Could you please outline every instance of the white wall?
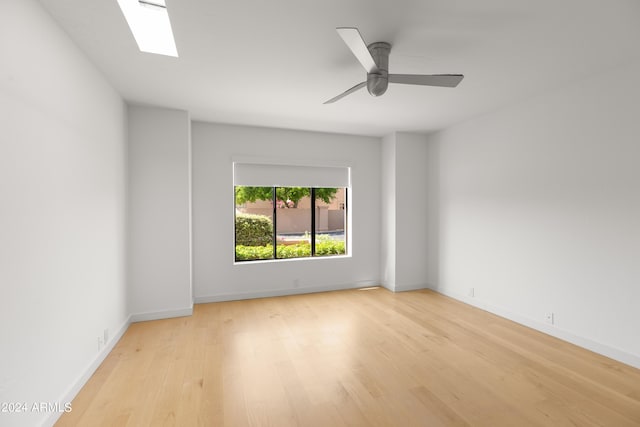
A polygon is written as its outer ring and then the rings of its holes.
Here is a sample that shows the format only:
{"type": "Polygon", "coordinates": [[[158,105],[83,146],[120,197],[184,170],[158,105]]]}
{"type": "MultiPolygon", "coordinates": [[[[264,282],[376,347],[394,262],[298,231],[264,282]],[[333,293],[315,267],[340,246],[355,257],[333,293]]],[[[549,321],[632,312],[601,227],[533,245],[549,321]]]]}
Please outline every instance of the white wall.
{"type": "Polygon", "coordinates": [[[190,118],[186,111],[140,106],[128,106],[129,140],[128,163],[129,168],[128,179],[129,188],[128,199],[128,272],[129,308],[133,321],[157,319],[192,314],[191,259],[190,118]]]}
{"type": "Polygon", "coordinates": [[[440,165],[437,175],[428,180],[428,191],[436,201],[429,210],[429,232],[437,251],[429,252],[429,264],[434,266],[433,285],[439,290],[640,367],[640,309],[640,166],[640,104],[639,63],[605,73],[430,136],[430,155],[440,165]],[[544,318],[546,312],[555,312],[555,326],[545,325],[544,318]],[[475,288],[476,298],[468,297],[469,288],[475,288]]]}
{"type": "Polygon", "coordinates": [[[212,124],[195,122],[192,126],[193,151],[194,292],[196,302],[200,302],[345,288],[378,284],[380,250],[380,140],[376,138],[261,128],[212,124]],[[352,202],[349,207],[352,215],[352,257],[304,259],[273,262],[256,262],[234,265],[234,221],[232,160],[234,156],[274,158],[311,163],[343,162],[352,166],[352,202]]]}
{"type": "Polygon", "coordinates": [[[427,252],[427,222],[425,218],[427,211],[427,195],[425,191],[425,184],[427,180],[428,170],[426,166],[428,154],[427,149],[426,137],[422,135],[396,132],[396,218],[395,222],[396,230],[396,278],[395,291],[418,289],[427,287],[427,264],[424,260],[427,252]]]}
{"type": "Polygon", "coordinates": [[[381,284],[389,290],[394,290],[396,283],[396,133],[385,136],[382,140],[381,159],[381,198],[382,202],[381,209],[381,253],[380,272],[381,284]]]}
{"type": "MultiPolygon", "coordinates": [[[[65,404],[105,354],[98,351],[98,337],[108,328],[112,344],[126,325],[125,252],[125,107],[121,98],[105,81],[102,76],[34,0],[0,1],[0,178],[0,402],[23,402],[29,405],[41,402],[65,404]]],[[[53,422],[59,413],[28,412],[20,414],[0,413],[0,425],[33,426],[53,422]]]]}
{"type": "Polygon", "coordinates": [[[381,259],[381,279],[384,286],[393,291],[401,291],[425,288],[428,282],[427,265],[424,261],[427,250],[427,222],[425,218],[427,210],[427,195],[425,188],[428,173],[427,164],[427,145],[425,136],[400,132],[383,137],[382,160],[382,236],[381,259]]]}

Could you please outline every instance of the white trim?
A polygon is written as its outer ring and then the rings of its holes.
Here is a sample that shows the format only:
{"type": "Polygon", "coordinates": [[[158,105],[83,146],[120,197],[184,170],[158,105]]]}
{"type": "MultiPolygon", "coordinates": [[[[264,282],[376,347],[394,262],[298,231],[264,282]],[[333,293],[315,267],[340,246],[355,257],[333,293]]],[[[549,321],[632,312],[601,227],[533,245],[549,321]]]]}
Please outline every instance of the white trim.
{"type": "Polygon", "coordinates": [[[468,296],[444,289],[436,288],[430,288],[433,290],[444,295],[518,323],[570,343],[631,366],[640,369],[640,356],[632,354],[611,346],[591,340],[591,339],[574,334],[570,332],[542,322],[534,320],[481,300],[475,297],[468,296]]]}
{"type": "MultiPolygon", "coordinates": [[[[113,349],[118,342],[122,337],[132,322],[131,316],[129,316],[116,333],[106,344],[91,363],[87,367],[81,375],[76,379],[68,390],[63,394],[62,398],[58,401],[63,403],[72,402],[80,391],[113,349]]],[[[62,413],[54,411],[46,418],[42,425],[44,427],[54,426],[57,421],[61,417],[62,413]]]]}
{"type": "Polygon", "coordinates": [[[193,170],[192,125],[190,114],[190,112],[187,112],[188,124],[187,128],[188,136],[187,146],[188,158],[188,167],[187,171],[188,179],[188,186],[187,190],[188,202],[188,245],[189,277],[189,297],[193,302],[193,255],[194,251],[193,236],[193,170]]]}
{"type": "Polygon", "coordinates": [[[419,283],[421,284],[400,285],[396,284],[395,283],[393,291],[396,292],[414,291],[416,290],[427,289],[428,285],[424,283],[419,283]]]}
{"type": "Polygon", "coordinates": [[[395,292],[395,287],[396,289],[395,283],[384,282],[384,280],[381,284],[382,287],[392,292],[395,292]]]}
{"type": "Polygon", "coordinates": [[[195,297],[195,304],[230,301],[250,299],[283,296],[343,290],[375,286],[379,286],[379,281],[369,280],[366,281],[360,281],[353,283],[332,285],[330,286],[317,286],[298,288],[278,289],[268,290],[218,294],[205,296],[199,296],[195,297]]]}
{"type": "Polygon", "coordinates": [[[399,285],[395,283],[385,283],[383,282],[381,286],[394,293],[399,292],[411,291],[425,289],[431,289],[428,285],[423,283],[419,284],[407,285],[399,285]]]}
{"type": "Polygon", "coordinates": [[[193,313],[193,303],[190,307],[186,308],[153,312],[136,313],[131,315],[131,323],[172,318],[179,317],[191,316],[193,313]]]}
{"type": "Polygon", "coordinates": [[[354,166],[355,161],[335,160],[323,160],[294,158],[280,157],[265,157],[237,155],[233,155],[231,158],[232,163],[244,163],[270,165],[291,165],[317,167],[336,167],[349,168],[354,166]]]}
{"type": "Polygon", "coordinates": [[[237,261],[236,262],[234,258],[233,266],[238,266],[253,265],[262,264],[276,263],[289,262],[295,262],[312,261],[314,262],[320,260],[332,260],[348,258],[352,258],[352,254],[343,254],[339,255],[310,256],[293,258],[261,259],[255,260],[237,261]]]}

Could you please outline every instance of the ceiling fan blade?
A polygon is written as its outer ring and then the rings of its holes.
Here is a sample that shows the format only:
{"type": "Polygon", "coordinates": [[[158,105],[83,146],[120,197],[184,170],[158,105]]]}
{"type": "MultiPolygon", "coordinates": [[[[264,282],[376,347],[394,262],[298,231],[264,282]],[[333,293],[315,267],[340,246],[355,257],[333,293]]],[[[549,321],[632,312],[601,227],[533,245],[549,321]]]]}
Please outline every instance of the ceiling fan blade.
{"type": "Polygon", "coordinates": [[[345,43],[363,66],[368,73],[378,73],[378,68],[361,35],[357,28],[345,27],[338,27],[336,30],[345,43]]]}
{"type": "Polygon", "coordinates": [[[388,79],[390,83],[406,84],[413,85],[421,85],[443,87],[456,87],[464,77],[463,75],[454,74],[432,75],[419,75],[397,74],[389,74],[388,79]]]}
{"type": "Polygon", "coordinates": [[[354,92],[366,86],[367,82],[366,81],[358,84],[337,96],[323,103],[324,104],[328,104],[333,103],[354,92]]]}

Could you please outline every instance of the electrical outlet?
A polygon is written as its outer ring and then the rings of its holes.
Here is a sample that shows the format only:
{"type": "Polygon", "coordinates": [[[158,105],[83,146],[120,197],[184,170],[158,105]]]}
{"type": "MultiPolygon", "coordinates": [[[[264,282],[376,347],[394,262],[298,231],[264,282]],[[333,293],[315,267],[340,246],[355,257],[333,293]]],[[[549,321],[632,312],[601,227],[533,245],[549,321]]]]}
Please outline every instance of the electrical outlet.
{"type": "Polygon", "coordinates": [[[108,342],[109,338],[109,330],[108,328],[103,330],[103,344],[106,344],[108,342]]]}
{"type": "Polygon", "coordinates": [[[549,312],[545,314],[545,319],[546,323],[553,325],[554,323],[554,314],[553,312],[549,312]]]}
{"type": "Polygon", "coordinates": [[[470,297],[474,297],[475,295],[475,291],[473,287],[471,288],[469,288],[468,295],[470,297]]]}

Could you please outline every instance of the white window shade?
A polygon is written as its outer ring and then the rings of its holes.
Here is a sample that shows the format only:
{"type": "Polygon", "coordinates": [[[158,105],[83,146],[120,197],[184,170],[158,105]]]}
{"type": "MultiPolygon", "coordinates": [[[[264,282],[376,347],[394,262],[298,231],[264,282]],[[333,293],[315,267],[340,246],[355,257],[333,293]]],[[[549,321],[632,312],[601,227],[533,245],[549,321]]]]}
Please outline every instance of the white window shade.
{"type": "Polygon", "coordinates": [[[350,167],[348,167],[284,165],[234,162],[234,185],[237,186],[298,187],[333,188],[342,187],[350,187],[350,167]]]}

